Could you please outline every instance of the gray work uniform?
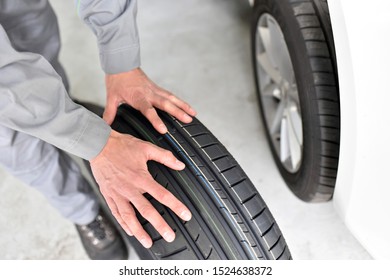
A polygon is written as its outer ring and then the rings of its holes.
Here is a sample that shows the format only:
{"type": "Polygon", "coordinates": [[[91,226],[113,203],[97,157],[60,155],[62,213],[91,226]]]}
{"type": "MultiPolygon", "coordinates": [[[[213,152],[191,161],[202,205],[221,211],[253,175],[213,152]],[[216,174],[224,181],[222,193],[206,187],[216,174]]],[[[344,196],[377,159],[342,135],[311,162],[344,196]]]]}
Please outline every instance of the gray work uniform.
{"type": "MultiPolygon", "coordinates": [[[[22,181],[40,191],[62,215],[77,224],[87,224],[93,220],[98,210],[97,202],[88,184],[81,174],[78,166],[64,151],[88,160],[98,155],[106,143],[111,129],[103,120],[71,100],[67,92],[68,82],[64,70],[58,60],[60,41],[56,16],[47,0],[0,0],[0,165],[22,181]]],[[[136,0],[75,0],[78,14],[96,35],[98,44],[102,69],[107,73],[118,73],[130,70],[140,66],[139,49],[139,42],[136,23],[136,0]]]]}

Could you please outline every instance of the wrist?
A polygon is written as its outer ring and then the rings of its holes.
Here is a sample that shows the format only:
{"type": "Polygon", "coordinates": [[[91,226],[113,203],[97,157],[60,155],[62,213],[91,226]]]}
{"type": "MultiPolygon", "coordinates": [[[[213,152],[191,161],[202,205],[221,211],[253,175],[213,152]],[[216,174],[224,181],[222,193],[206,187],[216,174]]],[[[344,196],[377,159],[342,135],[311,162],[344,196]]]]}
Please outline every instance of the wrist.
{"type": "Polygon", "coordinates": [[[93,158],[89,160],[90,164],[95,164],[101,161],[102,160],[106,160],[106,156],[105,156],[110,149],[111,146],[115,145],[114,142],[115,142],[119,139],[120,135],[121,134],[115,131],[116,130],[111,129],[110,133],[107,139],[106,143],[103,147],[99,154],[98,154],[93,158]]]}
{"type": "Polygon", "coordinates": [[[106,82],[111,80],[110,79],[125,77],[128,78],[129,76],[131,77],[135,77],[146,76],[146,75],[140,67],[137,67],[130,70],[117,73],[106,73],[105,78],[106,76],[106,82]]]}

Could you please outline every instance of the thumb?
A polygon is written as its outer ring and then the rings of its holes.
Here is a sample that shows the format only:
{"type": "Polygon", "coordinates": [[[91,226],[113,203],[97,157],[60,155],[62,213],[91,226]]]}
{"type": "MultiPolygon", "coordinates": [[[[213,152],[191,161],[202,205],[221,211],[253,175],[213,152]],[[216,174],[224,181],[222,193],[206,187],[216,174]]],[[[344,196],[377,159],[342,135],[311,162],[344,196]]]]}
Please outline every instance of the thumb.
{"type": "Polygon", "coordinates": [[[107,102],[103,115],[103,119],[110,125],[111,125],[115,118],[117,112],[117,108],[119,104],[115,101],[111,100],[107,100],[107,102]]]}

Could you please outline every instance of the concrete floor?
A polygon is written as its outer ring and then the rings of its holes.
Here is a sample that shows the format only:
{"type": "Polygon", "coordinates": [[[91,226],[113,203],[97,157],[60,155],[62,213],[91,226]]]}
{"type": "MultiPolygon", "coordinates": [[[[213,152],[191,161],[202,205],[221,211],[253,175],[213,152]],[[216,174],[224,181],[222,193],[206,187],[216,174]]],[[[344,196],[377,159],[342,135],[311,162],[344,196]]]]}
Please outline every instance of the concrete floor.
{"type": "MultiPolygon", "coordinates": [[[[271,210],[284,234],[294,259],[370,259],[370,256],[351,234],[336,214],[332,202],[321,204],[307,204],[294,197],[282,180],[276,168],[267,145],[256,101],[250,58],[249,31],[250,8],[246,1],[228,0],[183,0],[149,1],[140,1],[138,19],[142,50],[142,68],[158,84],[173,92],[191,104],[198,112],[198,117],[220,140],[234,156],[255,184],[271,210]]],[[[51,208],[41,195],[0,170],[0,209],[0,259],[86,259],[74,227],[51,208]]],[[[61,59],[68,73],[71,84],[71,95],[80,99],[104,105],[105,99],[104,75],[100,69],[94,36],[78,19],[71,1],[52,1],[59,18],[63,43],[61,59]]]]}

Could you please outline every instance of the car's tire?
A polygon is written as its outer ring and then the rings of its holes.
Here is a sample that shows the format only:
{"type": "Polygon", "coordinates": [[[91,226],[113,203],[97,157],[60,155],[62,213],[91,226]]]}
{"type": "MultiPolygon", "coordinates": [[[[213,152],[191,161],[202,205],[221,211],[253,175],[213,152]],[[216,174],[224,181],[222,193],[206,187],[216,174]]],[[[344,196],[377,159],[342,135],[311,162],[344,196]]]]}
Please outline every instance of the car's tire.
{"type": "Polygon", "coordinates": [[[330,18],[326,0],[256,0],[254,8],[251,31],[252,41],[252,58],[259,103],[263,122],[274,159],[280,172],[286,183],[295,195],[306,202],[326,201],[332,198],[337,174],[339,152],[340,130],[340,112],[336,61],[333,40],[330,18]]]}
{"type": "MultiPolygon", "coordinates": [[[[148,141],[173,152],[175,156],[185,162],[186,168],[182,171],[175,171],[155,162],[148,162],[149,170],[155,180],[165,187],[184,203],[192,211],[192,219],[187,222],[182,221],[168,208],[158,202],[147,193],[146,196],[176,233],[176,239],[171,243],[166,242],[146,219],[137,214],[140,222],[153,239],[153,246],[149,249],[143,248],[134,237],[127,237],[141,259],[255,259],[291,259],[291,255],[284,238],[277,224],[257,190],[235,160],[220,142],[212,135],[210,131],[195,118],[191,124],[183,124],[165,113],[159,112],[160,116],[168,128],[169,134],[162,135],[155,131],[148,121],[137,111],[126,105],[121,105],[112,126],[114,130],[148,141]]],[[[92,111],[101,114],[102,110],[92,104],[82,104],[92,111]]]]}

